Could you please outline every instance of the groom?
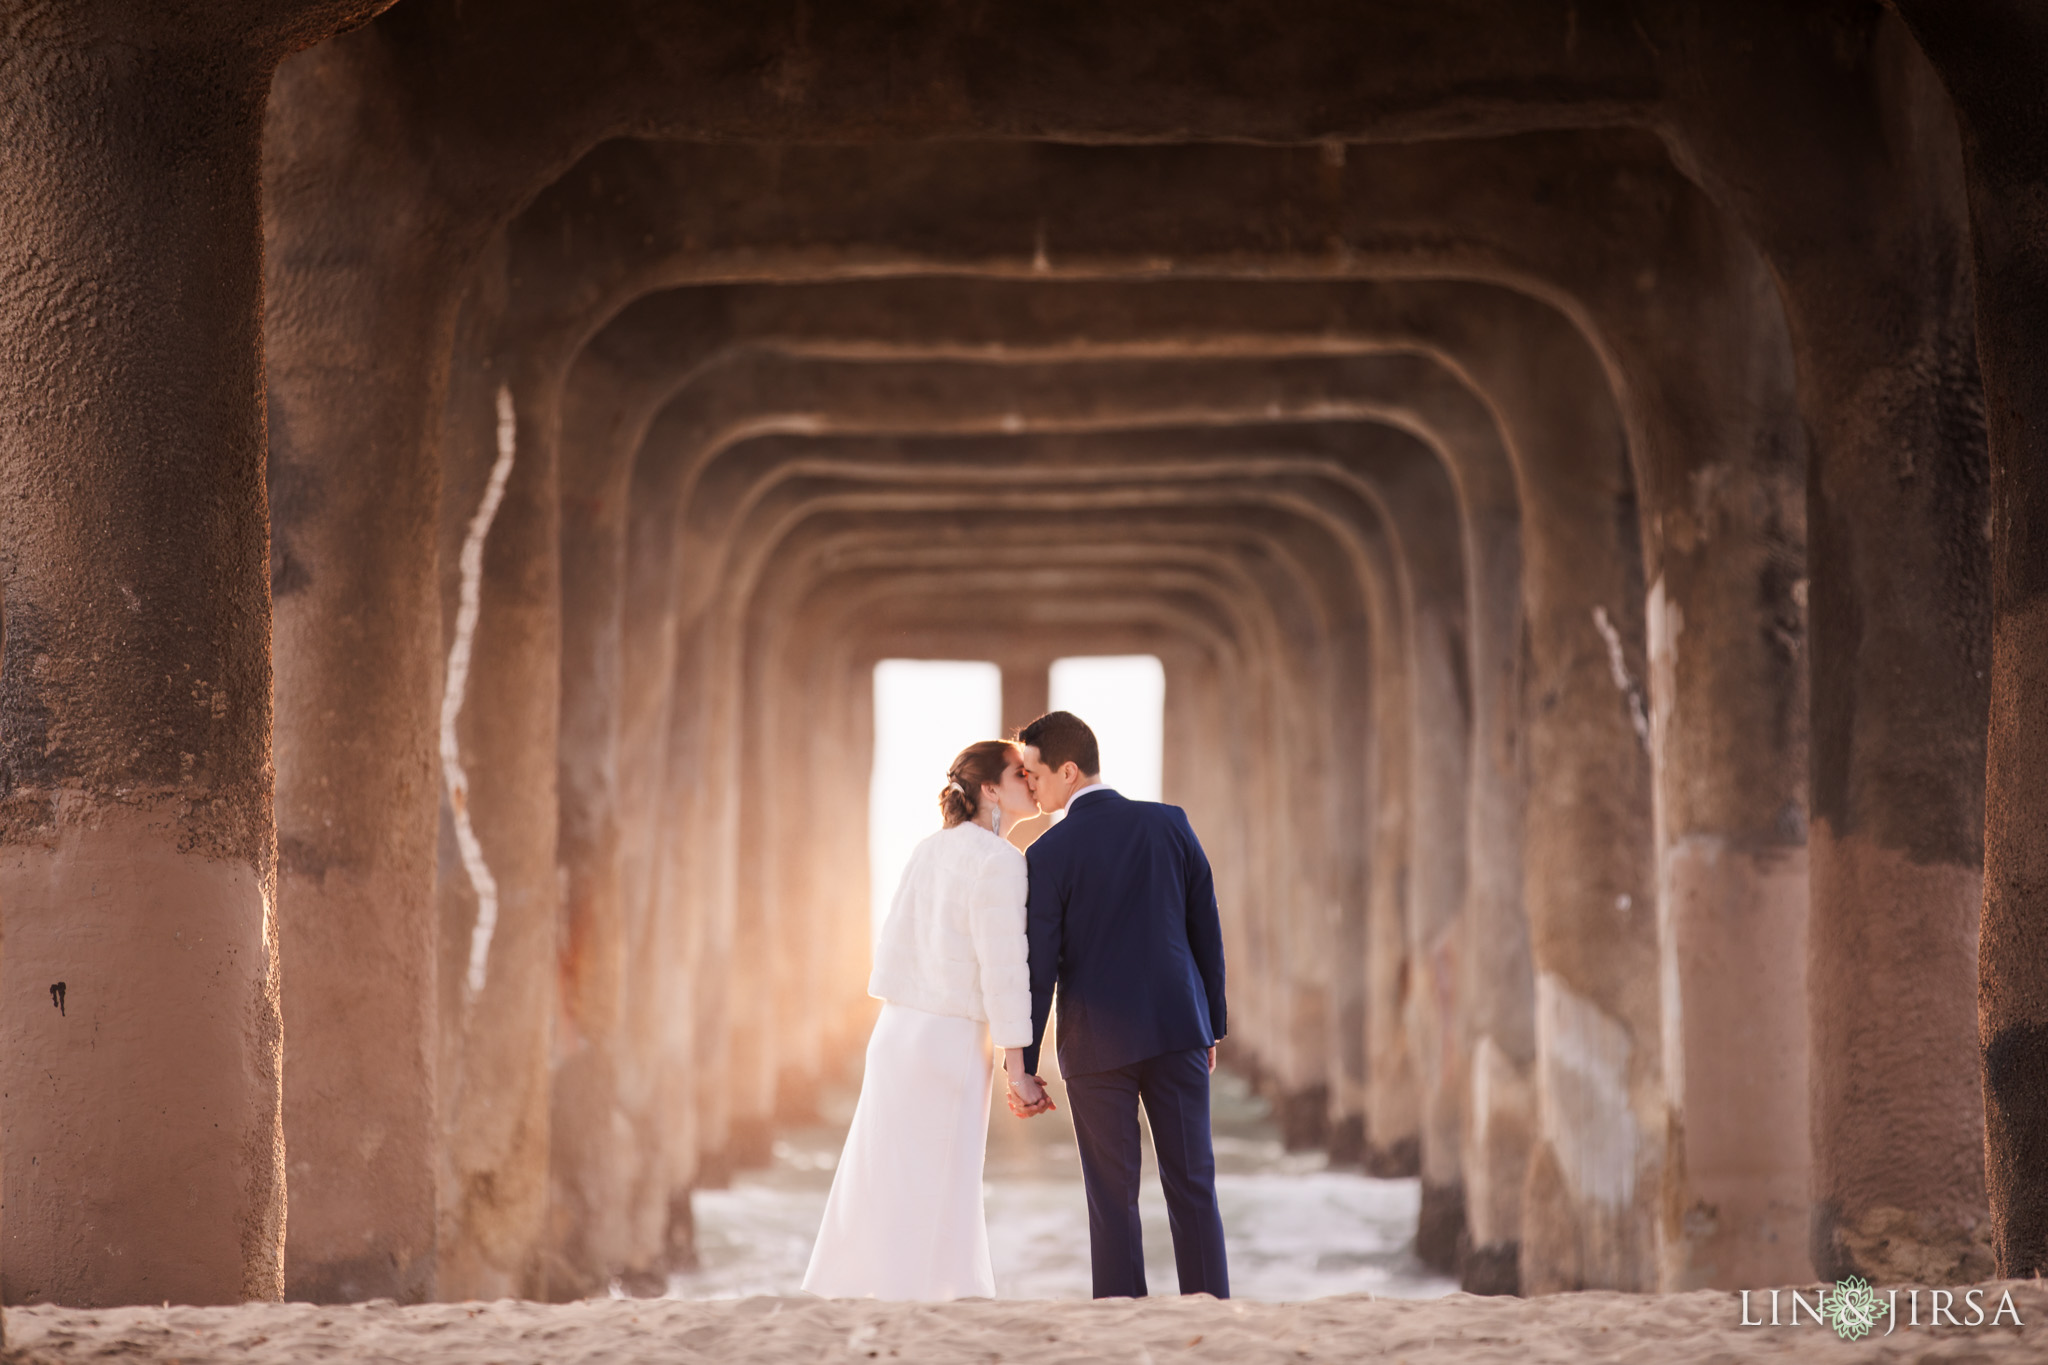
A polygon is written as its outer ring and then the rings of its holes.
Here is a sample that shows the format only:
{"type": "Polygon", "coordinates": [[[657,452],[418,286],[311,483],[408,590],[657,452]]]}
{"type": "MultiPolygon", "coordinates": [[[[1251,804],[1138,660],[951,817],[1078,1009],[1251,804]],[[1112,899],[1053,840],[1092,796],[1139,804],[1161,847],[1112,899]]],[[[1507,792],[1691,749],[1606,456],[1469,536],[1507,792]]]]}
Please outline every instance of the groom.
{"type": "MultiPolygon", "coordinates": [[[[1226,1025],[1222,941],[1210,867],[1182,809],[1127,799],[1100,781],[1097,738],[1084,721],[1056,710],[1023,727],[1017,738],[1036,802],[1042,811],[1068,813],[1027,849],[1029,961],[1034,1035],[1023,1064],[1033,1074],[1058,983],[1060,1069],[1067,1084],[1089,1207],[1094,1297],[1144,1296],[1147,1292],[1138,1207],[1140,1165],[1139,1102],[1145,1106],[1158,1159],[1182,1293],[1229,1294],[1223,1232],[1216,1199],[1209,1111],[1210,1075],[1226,1025]]],[[[1044,1111],[1050,1103],[1024,1108],[1012,1092],[1011,1108],[1022,1117],[1044,1111]]]]}

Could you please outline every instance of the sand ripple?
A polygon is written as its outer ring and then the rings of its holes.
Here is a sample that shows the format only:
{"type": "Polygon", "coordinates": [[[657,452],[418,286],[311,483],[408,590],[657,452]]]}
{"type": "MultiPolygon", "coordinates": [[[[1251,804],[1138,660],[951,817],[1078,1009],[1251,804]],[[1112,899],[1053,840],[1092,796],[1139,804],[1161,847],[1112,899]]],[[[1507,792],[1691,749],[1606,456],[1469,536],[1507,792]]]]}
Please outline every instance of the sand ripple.
{"type": "Polygon", "coordinates": [[[263,1303],[232,1308],[9,1309],[7,1365],[122,1360],[249,1365],[321,1361],[431,1362],[441,1365],[638,1365],[755,1361],[783,1365],[823,1365],[828,1362],[958,1365],[962,1362],[1116,1362],[1120,1365],[1352,1361],[1539,1364],[1589,1361],[1717,1365],[1749,1360],[2019,1362],[2048,1357],[2048,1287],[2018,1281],[1992,1289],[2010,1288],[2026,1329],[1902,1329],[1890,1337],[1849,1344],[1822,1327],[1741,1329],[1735,1296],[1717,1292],[1639,1296],[1593,1293],[1524,1300],[1452,1296],[1421,1302],[1344,1295],[1297,1304],[1222,1303],[1203,1297],[1093,1303],[980,1301],[925,1306],[783,1298],[719,1301],[597,1300],[561,1305],[525,1303],[323,1306],[263,1303]]]}

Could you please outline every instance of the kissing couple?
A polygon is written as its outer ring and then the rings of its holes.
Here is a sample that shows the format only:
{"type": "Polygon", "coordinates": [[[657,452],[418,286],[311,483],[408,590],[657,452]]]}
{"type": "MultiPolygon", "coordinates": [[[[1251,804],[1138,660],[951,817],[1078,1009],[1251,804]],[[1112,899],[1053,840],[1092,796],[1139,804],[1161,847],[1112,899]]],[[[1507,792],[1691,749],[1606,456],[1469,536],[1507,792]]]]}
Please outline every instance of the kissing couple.
{"type": "Polygon", "coordinates": [[[1208,1100],[1216,1043],[1226,1029],[1222,939],[1210,865],[1182,809],[1127,798],[1101,782],[1097,737],[1076,715],[1056,710],[1023,727],[1014,741],[978,741],[953,760],[939,802],[945,826],[918,845],[905,869],[879,940],[868,993],[884,1002],[867,1050],[862,1089],[802,1288],[820,1296],[932,1301],[995,1295],[982,1186],[992,1073],[986,1038],[1002,1050],[1011,1114],[1028,1119],[1055,1107],[1036,1072],[1039,1049],[1057,994],[1059,1070],[1067,1085],[1089,1212],[1094,1297],[1147,1294],[1138,1205],[1140,1166],[1139,1104],[1149,1120],[1166,1199],[1181,1292],[1229,1297],[1226,1258],[1217,1198],[1208,1100]],[[1020,855],[1000,831],[1041,812],[1065,814],[1020,855]]]}

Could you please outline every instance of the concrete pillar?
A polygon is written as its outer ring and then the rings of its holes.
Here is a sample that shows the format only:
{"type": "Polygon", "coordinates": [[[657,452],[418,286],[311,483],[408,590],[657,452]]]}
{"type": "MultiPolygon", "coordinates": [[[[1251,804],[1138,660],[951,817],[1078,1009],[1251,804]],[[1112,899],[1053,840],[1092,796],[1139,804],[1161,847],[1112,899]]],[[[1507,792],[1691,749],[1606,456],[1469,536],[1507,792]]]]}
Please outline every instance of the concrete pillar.
{"type": "MultiPolygon", "coordinates": [[[[510,1229],[537,1219],[527,1176],[491,1168],[513,1150],[527,1163],[546,1158],[515,1123],[473,1111],[464,1050],[467,953],[476,892],[433,885],[445,664],[454,641],[457,558],[496,456],[495,373],[484,375],[480,406],[446,392],[459,301],[494,232],[558,170],[615,126],[614,87],[578,66],[548,22],[425,6],[322,45],[285,66],[265,149],[276,508],[283,943],[286,961],[311,987],[290,997],[292,1048],[286,1126],[301,1165],[294,1193],[292,1293],[318,1299],[503,1293],[532,1283],[510,1229]],[[476,422],[477,482],[459,511],[440,502],[440,433],[449,402],[476,422]],[[555,100],[477,117],[495,89],[532,85],[543,67],[555,100]],[[336,1000],[388,1022],[391,1031],[334,1028],[336,1000]],[[454,1156],[433,1176],[437,1139],[421,1139],[440,1111],[454,1156]],[[389,992],[389,1000],[365,1006],[361,990],[389,992]],[[423,1014],[438,994],[438,1025],[423,1014]],[[437,539],[449,556],[436,575],[437,539]]],[[[499,546],[519,540],[528,494],[537,461],[515,459],[499,546]]],[[[486,865],[494,877],[538,858],[523,838],[486,865]]],[[[461,704],[472,724],[503,675],[491,672],[461,704]]],[[[529,384],[512,402],[526,444],[538,394],[529,384]]],[[[448,865],[464,869],[450,808],[448,865]]],[[[584,34],[601,31],[588,11],[569,25],[584,34]]]]}
{"type": "MultiPolygon", "coordinates": [[[[1747,1076],[1747,1150],[1766,1155],[1746,1225],[1765,1227],[1769,1246],[1795,1246],[1807,1181],[1803,1011],[1805,694],[1804,619],[1798,582],[1804,563],[1802,430],[1792,404],[1789,341],[1762,263],[1698,197],[1646,160],[1638,171],[1667,177],[1666,223],[1683,211],[1688,232],[1650,271],[1656,311],[1645,308],[1642,278],[1624,279],[1615,267],[1620,244],[1550,239],[1551,267],[1579,290],[1616,373],[1641,491],[1649,584],[1649,742],[1656,781],[1657,913],[1652,926],[1632,892],[1618,892],[1605,926],[1531,923],[1537,966],[1539,1081],[1545,1137],[1531,1171],[1521,1264],[1524,1290],[1594,1283],[1648,1286],[1660,1272],[1659,1190],[1683,1189],[1684,1166],[1666,1164],[1667,1153],[1682,1152],[1687,1104],[1719,1093],[1709,1076],[1734,1010],[1751,1051],[1783,1060],[1747,1076]],[[1728,734],[1752,735],[1753,743],[1731,750],[1728,734]]],[[[1628,165],[1626,142],[1611,150],[1628,165]]]]}
{"type": "Polygon", "coordinates": [[[325,43],[282,66],[264,143],[272,588],[275,600],[280,939],[287,982],[285,1124],[290,1176],[288,1296],[332,1303],[382,1296],[415,1302],[435,1294],[437,990],[434,888],[439,772],[436,733],[445,657],[435,565],[440,479],[433,412],[445,382],[451,306],[431,282],[448,263],[419,240],[402,206],[420,193],[424,170],[408,155],[400,104],[389,99],[372,47],[355,38],[325,43]]]}
{"type": "Polygon", "coordinates": [[[1056,657],[1039,652],[1013,652],[999,655],[997,660],[1002,670],[1002,732],[1010,735],[1050,709],[1049,690],[1049,670],[1056,657]]]}
{"type": "MultiPolygon", "coordinates": [[[[1627,446],[1606,374],[1582,334],[1551,307],[1505,292],[1477,301],[1465,296],[1446,298],[1427,329],[1498,411],[1518,483],[1525,551],[1521,591],[1527,625],[1521,712],[1527,779],[1522,888],[1528,915],[1520,936],[1500,930],[1474,936],[1474,1033],[1465,1171],[1470,1242],[1459,1259],[1462,1285],[1473,1292],[1514,1292],[1519,1288],[1522,1190],[1536,1119],[1533,1018],[1526,993],[1517,1006],[1516,986],[1529,987],[1528,923],[1568,923],[1605,912],[1623,897],[1645,899],[1651,888],[1650,772],[1640,542],[1627,446]]],[[[1486,826],[1475,819],[1475,841],[1491,837],[1486,826]]]]}
{"type": "Polygon", "coordinates": [[[1985,1165],[1997,1275],[2029,1276],[2048,1268],[2048,1185],[2038,1156],[2048,1124],[2040,1058],[2048,1027],[2048,955],[2040,943],[2047,821],[2039,776],[2048,748],[2042,701],[2048,685],[2048,556],[2042,532],[2048,525],[2048,480],[2041,475],[2048,386],[2039,360],[2044,317],[2048,317],[2048,249],[2041,223],[2042,174],[2036,152],[2044,121],[2028,75],[2048,49],[2048,30],[2037,15],[2009,5],[1974,3],[1943,7],[1912,3],[1899,6],[1954,100],[1966,170],[1974,259],[1976,327],[1988,430],[1991,638],[1978,1022],[1986,1132],[1985,1165]]]}
{"type": "Polygon", "coordinates": [[[446,795],[440,901],[442,1162],[440,1256],[443,1294],[543,1296],[547,1285],[542,1249],[547,1203],[551,1050],[557,992],[556,735],[559,719],[559,521],[547,391],[517,355],[503,353],[503,294],[485,268],[465,305],[442,440],[445,476],[438,559],[450,674],[466,663],[462,691],[443,699],[442,758],[446,795]]]}
{"type": "MultiPolygon", "coordinates": [[[[657,785],[647,776],[658,747],[629,750],[622,742],[630,705],[636,734],[649,727],[647,678],[634,674],[626,635],[629,460],[613,457],[608,408],[595,410],[588,385],[566,387],[559,469],[562,498],[561,723],[559,742],[559,862],[564,898],[563,1032],[556,1040],[551,1150],[550,1274],[558,1292],[596,1292],[615,1277],[658,1293],[666,1272],[690,1254],[687,1220],[673,1229],[661,1163],[676,1060],[668,1055],[671,1031],[689,1020],[668,970],[678,926],[654,910],[650,852],[661,817],[657,785]]],[[[689,1054],[686,1028],[677,1055],[689,1054]]]]}
{"type": "Polygon", "coordinates": [[[11,189],[0,208],[7,299],[0,311],[8,563],[1,700],[10,815],[0,859],[0,903],[6,906],[5,1132],[6,1300],[90,1305],[278,1299],[285,1288],[280,998],[270,754],[271,689],[263,455],[259,139],[271,69],[288,49],[372,13],[372,5],[301,4],[168,16],[98,5],[16,31],[0,100],[0,161],[11,189]]]}
{"type": "MultiPolygon", "coordinates": [[[[563,490],[563,863],[575,898],[578,881],[587,881],[589,910],[605,907],[604,880],[611,877],[624,950],[623,1015],[615,1052],[616,1100],[632,1139],[606,1156],[620,1205],[612,1242],[589,1243],[626,1282],[652,1286],[668,1271],[693,1265],[694,1249],[688,1191],[696,1180],[700,1122],[695,1090],[706,1060],[697,1046],[696,920],[682,911],[671,848],[690,845],[700,834],[675,813],[665,783],[675,659],[673,541],[660,497],[632,491],[638,474],[632,457],[644,432],[621,414],[650,359],[644,337],[607,331],[580,351],[564,386],[561,452],[563,490]]],[[[716,339],[716,317],[699,314],[671,338],[716,339]]]]}
{"type": "MultiPolygon", "coordinates": [[[[1755,138],[1754,112],[1714,100],[1684,111],[1683,137],[1707,184],[1759,241],[1784,299],[1813,449],[1810,479],[1813,772],[1811,992],[1815,1177],[1811,1256],[1819,1274],[1926,1283],[1981,1279],[1992,1270],[1982,1180],[1982,1122],[1973,1072],[1986,692],[1989,652],[1982,415],[1975,359],[1960,150],[1946,96],[1898,21],[1873,13],[1814,27],[1790,21],[1768,39],[1783,100],[1839,112],[1781,118],[1793,137],[1755,138]]],[[[1749,1136],[1702,1131],[1698,1167],[1707,1181],[1716,1162],[1737,1180],[1749,1171],[1749,1136]]],[[[1709,78],[1751,66],[1731,43],[1703,45],[1696,57],[1709,78]]],[[[1690,1284],[1744,1253],[1702,1247],[1690,1284]]]]}

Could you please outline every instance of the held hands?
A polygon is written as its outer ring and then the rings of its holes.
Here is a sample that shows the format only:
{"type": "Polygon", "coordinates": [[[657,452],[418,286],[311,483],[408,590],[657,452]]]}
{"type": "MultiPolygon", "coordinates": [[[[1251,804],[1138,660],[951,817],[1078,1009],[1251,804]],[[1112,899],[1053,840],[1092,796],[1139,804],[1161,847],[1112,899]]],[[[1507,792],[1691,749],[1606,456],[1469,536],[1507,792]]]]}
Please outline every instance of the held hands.
{"type": "Polygon", "coordinates": [[[1035,1076],[1025,1076],[1020,1079],[1013,1079],[1006,1092],[1006,1100],[1011,1113],[1018,1118],[1029,1118],[1056,1108],[1041,1079],[1035,1076]]]}
{"type": "Polygon", "coordinates": [[[1008,1081],[1006,1101],[1012,1114],[1020,1118],[1028,1118],[1051,1110],[1056,1107],[1047,1093],[1042,1078],[1027,1074],[1024,1069],[1021,1049],[1005,1049],[1004,1066],[1008,1081]]]}

